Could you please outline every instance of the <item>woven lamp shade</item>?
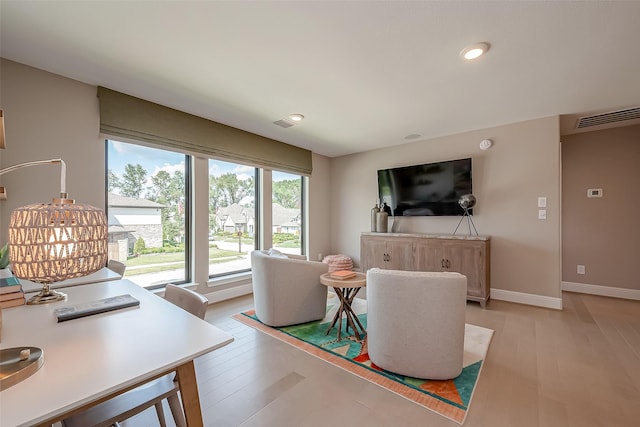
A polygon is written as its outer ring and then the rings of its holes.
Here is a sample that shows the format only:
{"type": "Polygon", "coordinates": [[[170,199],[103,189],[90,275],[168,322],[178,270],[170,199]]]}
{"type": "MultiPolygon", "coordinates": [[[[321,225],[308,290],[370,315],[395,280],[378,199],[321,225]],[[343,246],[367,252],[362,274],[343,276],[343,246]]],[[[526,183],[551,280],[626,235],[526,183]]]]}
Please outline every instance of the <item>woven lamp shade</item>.
{"type": "Polygon", "coordinates": [[[108,240],[107,221],[104,211],[89,205],[75,204],[71,199],[54,199],[52,204],[34,204],[15,209],[11,214],[9,229],[10,259],[13,274],[17,277],[45,284],[83,276],[98,271],[106,265],[108,240]]]}

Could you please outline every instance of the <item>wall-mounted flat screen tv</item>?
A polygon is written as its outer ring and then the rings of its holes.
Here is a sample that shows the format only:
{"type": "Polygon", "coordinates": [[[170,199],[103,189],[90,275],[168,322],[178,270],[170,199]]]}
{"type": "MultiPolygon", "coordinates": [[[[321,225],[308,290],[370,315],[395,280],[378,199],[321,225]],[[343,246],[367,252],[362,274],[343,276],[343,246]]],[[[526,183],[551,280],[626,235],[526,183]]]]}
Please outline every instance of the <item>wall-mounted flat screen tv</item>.
{"type": "Polygon", "coordinates": [[[378,185],[380,202],[386,202],[395,216],[461,216],[465,211],[457,204],[460,196],[472,193],[472,162],[470,158],[380,170],[378,170],[378,185]]]}

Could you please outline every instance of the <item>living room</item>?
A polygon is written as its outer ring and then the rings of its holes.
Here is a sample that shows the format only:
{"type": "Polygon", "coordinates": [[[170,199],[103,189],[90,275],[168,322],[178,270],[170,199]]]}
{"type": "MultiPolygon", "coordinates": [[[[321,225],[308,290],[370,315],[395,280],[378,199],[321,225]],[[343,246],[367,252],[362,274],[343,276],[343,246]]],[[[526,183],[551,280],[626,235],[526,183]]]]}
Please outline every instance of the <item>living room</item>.
{"type": "MultiPolygon", "coordinates": [[[[473,192],[479,202],[472,218],[480,234],[491,236],[491,300],[487,311],[506,316],[517,311],[515,324],[562,316],[566,303],[562,287],[582,283],[582,291],[639,300],[637,253],[640,230],[637,220],[638,202],[632,197],[634,186],[640,179],[633,167],[620,167],[617,180],[606,184],[600,176],[585,176],[577,183],[587,203],[586,188],[604,188],[604,197],[587,201],[608,205],[598,209],[599,231],[582,214],[586,209],[564,204],[568,195],[565,176],[568,162],[578,162],[580,149],[567,154],[566,147],[583,142],[595,147],[591,156],[605,160],[615,155],[615,161],[637,164],[639,125],[569,135],[562,128],[572,113],[595,110],[593,104],[606,111],[636,106],[640,95],[632,84],[622,92],[574,111],[560,104],[552,114],[530,115],[520,120],[494,119],[491,125],[479,125],[456,112],[455,120],[463,123],[458,131],[405,140],[403,136],[417,131],[409,129],[398,135],[401,143],[386,144],[342,155],[326,155],[312,150],[313,169],[309,181],[307,256],[316,261],[319,254],[347,254],[360,264],[360,233],[370,231],[370,211],[378,196],[376,173],[377,169],[471,157],[473,161],[473,192]],[[546,197],[546,220],[538,219],[539,198],[546,197]],[[493,140],[492,148],[483,151],[478,144],[485,139],[493,140]],[[591,247],[588,260],[575,255],[577,251],[591,247]],[[576,275],[576,265],[586,265],[586,275],[576,275]],[[602,231],[615,238],[603,245],[602,231]],[[628,247],[622,239],[637,243],[628,247]],[[593,238],[584,240],[584,235],[592,233],[593,238]]],[[[64,73],[61,65],[23,59],[17,54],[5,56],[10,41],[3,41],[0,83],[0,103],[5,116],[7,149],[0,151],[1,167],[28,161],[60,157],[68,163],[68,192],[78,201],[105,208],[105,137],[99,133],[100,116],[97,86],[108,86],[108,71],[85,80],[64,73]]],[[[24,172],[2,176],[2,185],[8,189],[9,199],[0,206],[0,242],[6,241],[9,214],[15,207],[51,199],[57,189],[48,185],[60,179],[56,168],[31,168],[24,172]]],[[[395,229],[402,233],[452,234],[460,217],[395,217],[395,229]]],[[[198,284],[197,290],[215,300],[216,289],[210,286],[206,269],[196,267],[193,282],[198,284]]],[[[411,112],[427,123],[420,129],[428,129],[433,121],[443,120],[459,107],[442,101],[444,113],[437,117],[411,112]]],[[[112,88],[136,97],[142,79],[122,82],[112,88]]],[[[631,325],[624,335],[637,351],[638,335],[631,325]]],[[[584,315],[580,301],[571,296],[570,308],[584,315]]],[[[486,317],[470,302],[471,320],[486,317]]],[[[178,88],[164,88],[166,100],[182,91],[178,88]]],[[[508,98],[487,98],[484,103],[508,103],[508,98]]],[[[62,60],[84,64],[87,58],[66,57],[62,60]]],[[[476,398],[490,399],[491,391],[483,389],[476,398]]],[[[628,6],[627,16],[637,16],[638,7],[628,6]]],[[[245,279],[233,285],[245,290],[249,281],[245,279]]],[[[637,32],[626,20],[618,27],[637,32]]],[[[623,312],[630,310],[628,301],[619,300],[623,312]]],[[[635,388],[629,391],[630,400],[638,395],[636,376],[635,388]]],[[[196,226],[196,234],[207,236],[207,229],[196,226]]],[[[606,167],[605,174],[612,178],[615,168],[606,167]]],[[[620,68],[629,69],[639,64],[626,62],[620,68]]],[[[615,310],[617,299],[606,302],[615,310]]],[[[587,340],[588,331],[575,340],[587,340]]],[[[379,102],[399,102],[394,97],[379,102]]],[[[305,128],[304,124],[281,132],[305,128]]],[[[498,347],[504,350],[508,342],[502,341],[498,347]]],[[[223,288],[228,296],[234,286],[223,288]]],[[[470,418],[469,425],[482,425],[470,418]]],[[[592,95],[583,98],[587,105],[592,95]]],[[[489,323],[500,324],[496,317],[489,323]]],[[[272,122],[280,117],[267,117],[272,122]]],[[[305,142],[315,137],[306,135],[305,142]]]]}

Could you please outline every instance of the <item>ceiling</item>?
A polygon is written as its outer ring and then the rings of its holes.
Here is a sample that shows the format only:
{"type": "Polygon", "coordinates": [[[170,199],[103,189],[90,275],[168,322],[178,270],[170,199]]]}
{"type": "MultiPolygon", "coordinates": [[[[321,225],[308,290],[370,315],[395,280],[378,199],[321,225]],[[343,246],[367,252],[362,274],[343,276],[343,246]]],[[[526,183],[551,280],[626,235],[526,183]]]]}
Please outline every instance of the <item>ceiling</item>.
{"type": "Polygon", "coordinates": [[[584,113],[603,112],[640,105],[640,2],[401,1],[83,1],[0,1],[0,56],[93,85],[100,85],[333,157],[537,118],[563,114],[563,133],[569,132],[576,118],[584,113]],[[458,56],[465,46],[484,41],[492,45],[487,54],[471,63],[458,56]],[[292,113],[302,113],[306,120],[287,129],[272,124],[292,113]]]}

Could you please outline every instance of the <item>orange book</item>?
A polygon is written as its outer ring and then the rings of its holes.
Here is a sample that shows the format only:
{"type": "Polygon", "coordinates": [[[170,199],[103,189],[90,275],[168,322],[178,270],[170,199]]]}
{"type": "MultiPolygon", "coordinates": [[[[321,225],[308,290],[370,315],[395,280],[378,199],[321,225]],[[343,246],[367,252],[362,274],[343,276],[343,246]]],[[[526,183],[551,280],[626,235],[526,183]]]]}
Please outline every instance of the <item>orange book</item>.
{"type": "Polygon", "coordinates": [[[347,270],[338,270],[340,271],[336,271],[329,273],[329,274],[332,279],[337,279],[342,280],[351,278],[356,277],[356,272],[347,270]]]}
{"type": "Polygon", "coordinates": [[[19,298],[24,298],[24,292],[22,291],[19,291],[15,292],[8,293],[2,294],[0,294],[0,302],[2,302],[19,298]]]}
{"type": "Polygon", "coordinates": [[[9,300],[4,301],[0,301],[0,308],[4,309],[16,306],[24,305],[27,302],[23,294],[20,298],[17,298],[9,300]]]}

